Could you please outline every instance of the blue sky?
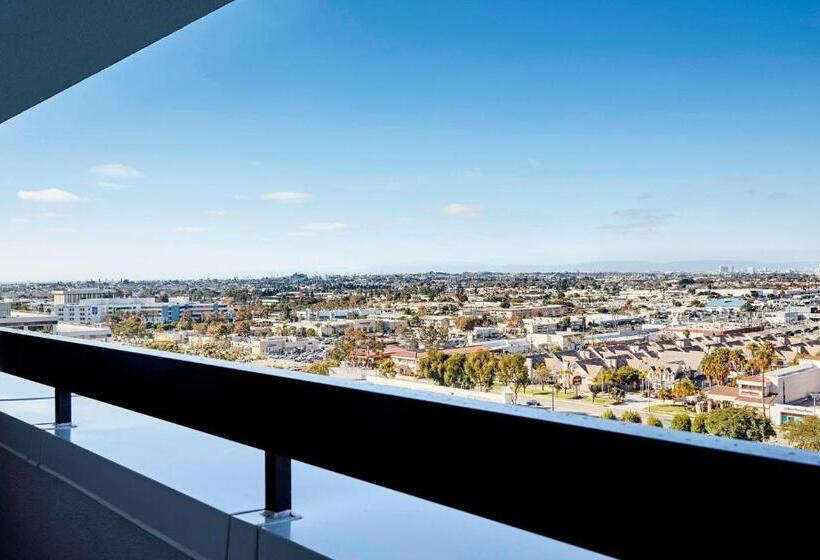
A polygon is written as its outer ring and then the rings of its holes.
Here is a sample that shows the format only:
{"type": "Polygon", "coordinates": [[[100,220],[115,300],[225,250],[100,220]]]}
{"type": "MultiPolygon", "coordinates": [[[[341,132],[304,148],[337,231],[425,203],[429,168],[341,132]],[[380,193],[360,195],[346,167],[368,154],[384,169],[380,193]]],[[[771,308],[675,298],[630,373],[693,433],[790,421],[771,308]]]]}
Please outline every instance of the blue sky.
{"type": "Polygon", "coordinates": [[[601,260],[820,260],[817,219],[820,166],[820,2],[351,2],[239,0],[232,4],[0,126],[0,280],[236,276],[306,272],[395,271],[452,266],[550,265],[601,260]]]}

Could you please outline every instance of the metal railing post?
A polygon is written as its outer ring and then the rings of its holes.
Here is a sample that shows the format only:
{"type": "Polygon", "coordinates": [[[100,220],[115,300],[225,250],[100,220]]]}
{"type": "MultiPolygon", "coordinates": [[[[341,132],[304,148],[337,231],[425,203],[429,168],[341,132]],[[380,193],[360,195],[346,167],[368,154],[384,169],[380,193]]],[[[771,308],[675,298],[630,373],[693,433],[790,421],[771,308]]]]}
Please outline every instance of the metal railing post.
{"type": "Polygon", "coordinates": [[[72,420],[71,399],[71,392],[57,387],[55,387],[55,396],[54,400],[55,404],[55,424],[70,424],[72,420]]]}
{"type": "Polygon", "coordinates": [[[291,499],[291,462],[290,458],[283,457],[269,451],[265,451],[265,509],[269,514],[276,515],[284,515],[289,514],[292,508],[291,499]]]}

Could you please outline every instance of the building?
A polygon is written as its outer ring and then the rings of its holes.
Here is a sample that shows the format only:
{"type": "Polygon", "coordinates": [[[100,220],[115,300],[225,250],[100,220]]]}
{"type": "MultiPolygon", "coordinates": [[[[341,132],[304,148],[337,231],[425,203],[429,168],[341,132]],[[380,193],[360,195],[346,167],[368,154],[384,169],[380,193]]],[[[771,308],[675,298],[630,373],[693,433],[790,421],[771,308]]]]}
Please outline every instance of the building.
{"type": "Polygon", "coordinates": [[[705,309],[723,314],[734,314],[742,312],[749,302],[741,299],[710,299],[705,305],[705,309]]]}
{"type": "Polygon", "coordinates": [[[817,415],[813,394],[820,399],[820,360],[803,360],[799,364],[767,372],[762,376],[758,375],[744,376],[737,378],[735,387],[721,386],[713,387],[706,392],[707,399],[713,403],[732,406],[749,406],[759,410],[767,415],[776,426],[789,421],[798,421],[803,417],[817,415]]]}
{"type": "Polygon", "coordinates": [[[10,312],[8,316],[4,317],[0,316],[0,327],[46,332],[51,332],[58,321],[54,315],[20,312],[10,312]]]}
{"type": "Polygon", "coordinates": [[[0,302],[0,319],[6,318],[10,316],[11,314],[11,304],[7,302],[0,302]]]}
{"type": "Polygon", "coordinates": [[[74,338],[84,340],[91,340],[109,342],[112,336],[111,330],[107,327],[101,326],[96,327],[64,323],[60,323],[55,326],[54,334],[65,337],[74,338]]]}
{"type": "Polygon", "coordinates": [[[73,304],[54,304],[54,312],[60,322],[79,324],[99,324],[112,314],[121,314],[138,313],[148,322],[153,324],[172,323],[178,322],[183,314],[189,313],[193,321],[200,321],[209,313],[223,312],[227,310],[227,305],[216,303],[196,303],[188,302],[182,303],[158,302],[153,298],[115,298],[93,299],[88,298],[73,304]]]}
{"type": "Polygon", "coordinates": [[[93,288],[69,288],[69,289],[52,290],[53,302],[55,305],[60,304],[76,304],[83,300],[90,299],[99,299],[111,297],[111,291],[93,288]]]}

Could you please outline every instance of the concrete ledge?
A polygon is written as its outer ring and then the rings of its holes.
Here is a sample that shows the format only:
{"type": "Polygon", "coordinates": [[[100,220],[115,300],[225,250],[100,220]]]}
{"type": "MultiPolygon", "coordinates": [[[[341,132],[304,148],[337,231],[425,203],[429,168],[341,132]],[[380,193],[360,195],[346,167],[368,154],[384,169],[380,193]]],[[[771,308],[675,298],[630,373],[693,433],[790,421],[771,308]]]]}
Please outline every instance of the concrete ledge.
{"type": "Polygon", "coordinates": [[[66,437],[34,426],[0,412],[0,558],[59,558],[63,559],[114,558],[177,558],[255,560],[287,557],[302,560],[316,560],[326,558],[291,541],[288,522],[270,524],[259,512],[231,515],[183,494],[72,443],[66,437]]]}

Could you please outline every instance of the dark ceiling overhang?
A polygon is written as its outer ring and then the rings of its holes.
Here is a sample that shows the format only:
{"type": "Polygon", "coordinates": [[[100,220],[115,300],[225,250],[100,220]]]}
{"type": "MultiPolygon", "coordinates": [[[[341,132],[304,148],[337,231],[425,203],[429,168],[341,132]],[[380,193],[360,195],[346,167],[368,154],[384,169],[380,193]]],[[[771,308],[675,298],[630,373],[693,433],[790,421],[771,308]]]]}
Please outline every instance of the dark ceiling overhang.
{"type": "Polygon", "coordinates": [[[0,0],[0,123],[5,121],[232,1],[228,0],[0,0]]]}

